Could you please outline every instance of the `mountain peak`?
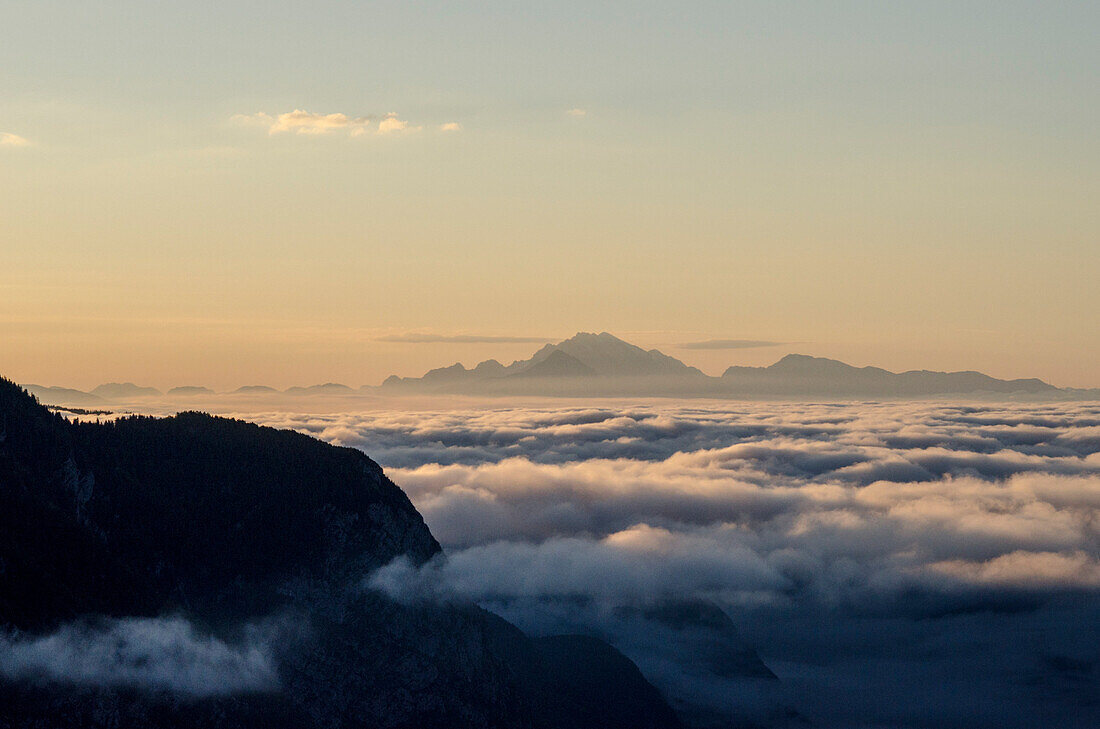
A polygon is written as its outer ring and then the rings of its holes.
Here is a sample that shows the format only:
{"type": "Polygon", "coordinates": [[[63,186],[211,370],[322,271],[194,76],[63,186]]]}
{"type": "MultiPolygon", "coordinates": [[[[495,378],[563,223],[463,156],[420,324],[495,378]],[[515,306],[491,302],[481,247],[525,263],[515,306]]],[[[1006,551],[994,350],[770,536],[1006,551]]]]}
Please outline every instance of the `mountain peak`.
{"type": "Polygon", "coordinates": [[[806,373],[810,372],[843,371],[853,370],[857,368],[837,360],[827,358],[801,354],[793,353],[786,355],[766,369],[777,371],[806,373]]]}
{"type": "Polygon", "coordinates": [[[577,358],[560,349],[554,349],[549,355],[532,365],[510,376],[514,377],[566,377],[593,376],[598,374],[595,370],[577,358]]]}
{"type": "Polygon", "coordinates": [[[555,345],[547,345],[531,359],[528,366],[534,365],[550,356],[553,351],[564,352],[592,370],[596,374],[608,376],[655,376],[700,374],[698,370],[656,350],[647,351],[606,332],[599,333],[579,332],[574,336],[555,345]]]}

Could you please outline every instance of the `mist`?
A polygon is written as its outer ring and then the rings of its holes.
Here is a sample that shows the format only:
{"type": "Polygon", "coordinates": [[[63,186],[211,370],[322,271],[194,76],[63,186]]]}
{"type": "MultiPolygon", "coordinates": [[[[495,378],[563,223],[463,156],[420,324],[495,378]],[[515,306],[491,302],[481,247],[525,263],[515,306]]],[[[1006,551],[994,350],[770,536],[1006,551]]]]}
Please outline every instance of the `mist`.
{"type": "Polygon", "coordinates": [[[10,680],[65,684],[97,688],[122,688],[169,692],[183,697],[200,698],[277,690],[279,685],[273,652],[279,630],[277,623],[249,624],[241,627],[238,641],[229,642],[202,632],[182,617],[101,619],[96,622],[69,622],[50,634],[32,636],[16,634],[0,636],[0,674],[10,680]]]}

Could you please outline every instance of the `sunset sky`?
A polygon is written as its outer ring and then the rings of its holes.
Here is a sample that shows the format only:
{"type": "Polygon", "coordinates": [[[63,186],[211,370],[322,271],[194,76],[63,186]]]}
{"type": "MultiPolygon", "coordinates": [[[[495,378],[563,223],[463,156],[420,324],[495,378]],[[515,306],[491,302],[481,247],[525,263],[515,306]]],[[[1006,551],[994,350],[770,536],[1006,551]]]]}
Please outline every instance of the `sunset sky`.
{"type": "Polygon", "coordinates": [[[109,380],[226,388],[257,381],[281,387],[332,380],[356,386],[453,362],[524,358],[543,342],[603,329],[718,374],[729,364],[768,364],[791,350],[895,369],[978,369],[999,377],[1040,377],[1060,386],[1100,386],[1100,2],[411,2],[0,2],[0,374],[21,381],[87,388],[109,380]],[[684,347],[709,340],[750,340],[760,347],[684,347]]]}

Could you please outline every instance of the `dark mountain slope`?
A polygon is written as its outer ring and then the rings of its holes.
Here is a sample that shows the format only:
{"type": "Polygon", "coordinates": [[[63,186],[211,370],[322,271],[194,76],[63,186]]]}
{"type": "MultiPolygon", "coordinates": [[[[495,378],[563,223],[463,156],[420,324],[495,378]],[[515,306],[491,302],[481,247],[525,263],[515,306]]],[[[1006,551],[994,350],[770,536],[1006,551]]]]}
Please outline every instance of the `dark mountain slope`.
{"type": "Polygon", "coordinates": [[[679,719],[633,664],[620,653],[598,639],[580,635],[563,635],[536,639],[535,646],[547,666],[552,677],[547,694],[548,715],[552,716],[556,726],[573,729],[596,727],[603,729],[631,729],[647,727],[681,727],[679,719]]]}
{"type": "MultiPolygon", "coordinates": [[[[439,552],[439,546],[403,492],[364,454],[297,434],[193,412],[162,419],[135,417],[108,423],[71,423],[45,409],[16,385],[0,379],[0,727],[249,727],[510,728],[555,729],[564,725],[549,707],[560,662],[548,661],[517,628],[471,604],[401,603],[362,586],[370,571],[401,555],[419,564],[439,552]],[[171,665],[186,658],[174,644],[143,643],[168,616],[192,627],[199,652],[215,649],[216,662],[198,675],[199,694],[165,687],[180,676],[149,673],[161,657],[171,665]],[[102,670],[18,668],[18,652],[49,635],[47,649],[34,660],[65,661],[64,645],[77,635],[76,661],[118,662],[141,679],[102,670]],[[216,646],[237,645],[248,636],[261,642],[244,654],[250,666],[270,654],[273,678],[236,689],[217,685],[234,679],[232,662],[216,646]],[[153,620],[118,639],[108,629],[133,620],[153,620]]],[[[622,656],[605,680],[636,688],[636,669],[622,656]]],[[[612,713],[630,709],[609,699],[612,713]]]]}

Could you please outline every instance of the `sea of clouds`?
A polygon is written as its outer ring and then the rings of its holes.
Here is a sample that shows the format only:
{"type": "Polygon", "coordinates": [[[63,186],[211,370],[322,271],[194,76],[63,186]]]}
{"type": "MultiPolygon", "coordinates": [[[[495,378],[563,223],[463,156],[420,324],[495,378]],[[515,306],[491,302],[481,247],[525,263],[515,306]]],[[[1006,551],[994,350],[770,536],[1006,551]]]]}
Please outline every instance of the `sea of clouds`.
{"type": "Polygon", "coordinates": [[[533,633],[586,632],[604,636],[629,655],[674,702],[703,716],[736,713],[764,724],[782,715],[824,726],[1098,726],[1100,716],[1100,403],[961,404],[891,402],[834,404],[757,403],[477,409],[436,412],[382,411],[331,415],[249,414],[249,420],[298,430],[369,453],[405,489],[448,554],[418,570],[400,560],[368,578],[369,584],[405,599],[474,599],[533,633]],[[650,617],[656,605],[697,604],[719,607],[733,622],[709,637],[650,617]],[[754,649],[780,681],[764,681],[700,660],[699,645],[716,640],[731,652],[754,649]]]}

